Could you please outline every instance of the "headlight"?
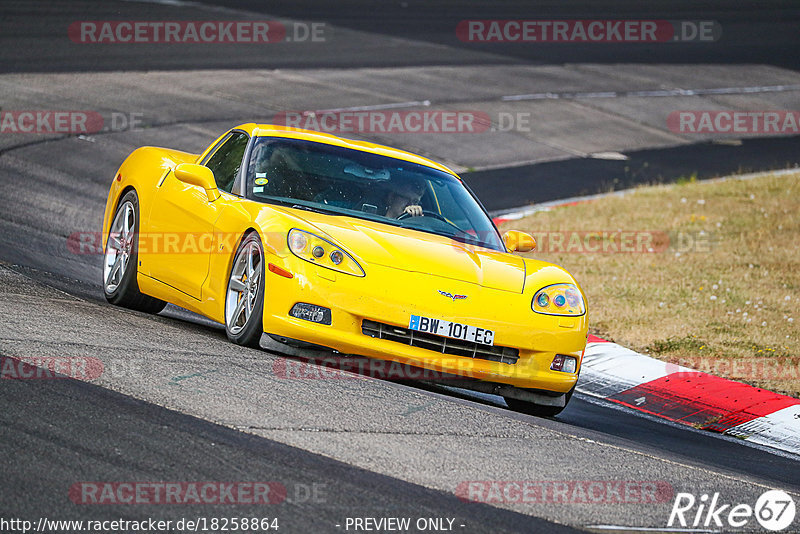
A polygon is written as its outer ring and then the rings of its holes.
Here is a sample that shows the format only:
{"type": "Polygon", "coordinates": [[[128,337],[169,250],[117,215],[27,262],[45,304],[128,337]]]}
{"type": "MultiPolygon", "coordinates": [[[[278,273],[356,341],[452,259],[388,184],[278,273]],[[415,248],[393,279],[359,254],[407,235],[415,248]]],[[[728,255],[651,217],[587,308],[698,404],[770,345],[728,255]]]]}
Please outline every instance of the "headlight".
{"type": "Polygon", "coordinates": [[[361,277],[365,276],[364,270],[349,254],[329,241],[312,233],[297,229],[291,229],[288,235],[288,245],[293,254],[306,261],[329,269],[348,274],[361,277]]]}
{"type": "Polygon", "coordinates": [[[574,316],[579,316],[584,314],[586,310],[584,301],[580,292],[576,286],[572,284],[555,284],[541,289],[534,295],[531,306],[533,310],[538,313],[553,315],[574,316]]]}

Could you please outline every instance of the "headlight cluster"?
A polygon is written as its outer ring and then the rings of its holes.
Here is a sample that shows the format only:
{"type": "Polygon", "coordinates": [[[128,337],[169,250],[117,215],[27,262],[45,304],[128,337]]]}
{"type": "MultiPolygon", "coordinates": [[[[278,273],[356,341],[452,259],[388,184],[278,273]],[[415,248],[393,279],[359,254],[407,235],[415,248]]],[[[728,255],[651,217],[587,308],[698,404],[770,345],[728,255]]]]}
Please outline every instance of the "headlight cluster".
{"type": "Polygon", "coordinates": [[[586,310],[584,301],[580,292],[576,286],[572,284],[555,284],[541,289],[533,296],[532,307],[533,311],[544,314],[570,316],[579,316],[584,314],[586,310]]]}
{"type": "Polygon", "coordinates": [[[329,269],[352,275],[361,277],[365,276],[363,269],[349,254],[329,241],[309,232],[297,229],[291,229],[288,235],[288,247],[297,256],[302,259],[329,269]]]}

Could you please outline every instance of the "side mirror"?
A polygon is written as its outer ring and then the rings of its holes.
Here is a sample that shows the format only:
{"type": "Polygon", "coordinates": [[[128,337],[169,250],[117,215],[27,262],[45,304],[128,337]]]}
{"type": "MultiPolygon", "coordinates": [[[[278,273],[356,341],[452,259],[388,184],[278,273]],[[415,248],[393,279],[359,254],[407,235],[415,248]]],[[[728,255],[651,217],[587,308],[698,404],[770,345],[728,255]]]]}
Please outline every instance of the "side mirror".
{"type": "Polygon", "coordinates": [[[511,252],[527,252],[535,250],[536,244],[534,237],[527,233],[511,230],[503,234],[503,240],[507,249],[511,252]]]}
{"type": "Polygon", "coordinates": [[[187,163],[181,163],[174,168],[175,177],[182,182],[187,184],[201,187],[205,190],[209,203],[214,201],[220,196],[213,173],[210,169],[202,165],[187,163]]]}

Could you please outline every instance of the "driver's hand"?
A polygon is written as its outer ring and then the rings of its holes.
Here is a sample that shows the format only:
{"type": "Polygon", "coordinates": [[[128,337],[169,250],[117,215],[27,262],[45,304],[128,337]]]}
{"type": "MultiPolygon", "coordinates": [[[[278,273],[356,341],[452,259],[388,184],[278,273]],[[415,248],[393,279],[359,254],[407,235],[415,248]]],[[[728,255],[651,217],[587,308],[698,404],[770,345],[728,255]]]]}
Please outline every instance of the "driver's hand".
{"type": "Polygon", "coordinates": [[[421,206],[419,205],[409,205],[404,209],[404,213],[408,213],[409,215],[414,217],[423,216],[423,210],[421,206]]]}

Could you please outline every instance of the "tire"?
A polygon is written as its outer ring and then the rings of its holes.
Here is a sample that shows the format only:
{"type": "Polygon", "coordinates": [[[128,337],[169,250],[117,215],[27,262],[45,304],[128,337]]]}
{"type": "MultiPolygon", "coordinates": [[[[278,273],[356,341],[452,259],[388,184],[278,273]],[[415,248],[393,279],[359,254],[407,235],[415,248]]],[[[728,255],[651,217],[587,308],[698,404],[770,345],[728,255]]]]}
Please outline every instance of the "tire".
{"type": "Polygon", "coordinates": [[[531,402],[507,397],[504,398],[509,408],[515,411],[539,417],[553,417],[561,413],[569,403],[575,387],[574,385],[573,388],[566,393],[565,401],[565,405],[561,407],[542,405],[538,405],[531,402]]]}
{"type": "Polygon", "coordinates": [[[159,312],[166,306],[166,302],[141,293],[137,283],[139,215],[139,204],[136,192],[131,190],[122,197],[112,220],[103,257],[103,285],[105,298],[109,303],[126,308],[154,314],[159,312]]]}
{"type": "Polygon", "coordinates": [[[254,348],[260,348],[259,344],[263,331],[263,311],[265,276],[264,269],[265,261],[263,249],[259,236],[256,232],[251,232],[245,236],[238,248],[233,262],[226,291],[225,304],[225,318],[226,332],[228,339],[237,344],[254,348]]]}

